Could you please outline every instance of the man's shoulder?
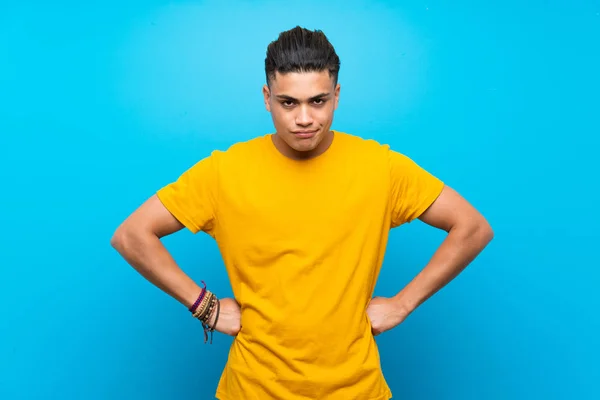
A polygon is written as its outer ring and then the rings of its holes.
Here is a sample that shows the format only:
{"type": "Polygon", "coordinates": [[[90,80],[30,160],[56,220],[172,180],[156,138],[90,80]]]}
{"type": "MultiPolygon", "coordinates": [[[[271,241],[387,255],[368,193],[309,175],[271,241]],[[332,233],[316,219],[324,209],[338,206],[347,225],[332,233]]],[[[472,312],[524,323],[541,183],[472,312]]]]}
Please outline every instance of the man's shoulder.
{"type": "Polygon", "coordinates": [[[390,150],[390,146],[382,143],[376,139],[341,131],[334,131],[342,143],[351,151],[360,151],[361,154],[373,154],[380,155],[385,153],[390,150]]]}
{"type": "Polygon", "coordinates": [[[270,139],[271,134],[264,134],[234,143],[227,148],[227,152],[240,152],[251,151],[264,148],[265,142],[270,139]]]}
{"type": "Polygon", "coordinates": [[[269,139],[269,134],[264,134],[266,135],[257,136],[230,144],[225,149],[217,149],[212,151],[211,156],[222,160],[233,159],[241,157],[251,157],[259,155],[265,149],[265,141],[269,139]]]}

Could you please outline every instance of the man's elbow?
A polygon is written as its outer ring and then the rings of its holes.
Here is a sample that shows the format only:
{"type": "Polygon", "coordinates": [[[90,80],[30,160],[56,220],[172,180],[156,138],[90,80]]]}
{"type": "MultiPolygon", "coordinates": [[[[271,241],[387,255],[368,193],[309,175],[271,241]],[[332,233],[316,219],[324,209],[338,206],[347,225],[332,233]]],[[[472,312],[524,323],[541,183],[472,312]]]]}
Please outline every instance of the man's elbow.
{"type": "Polygon", "coordinates": [[[483,246],[484,247],[493,240],[494,236],[494,232],[490,224],[485,218],[481,217],[481,218],[477,223],[475,227],[475,235],[483,246]]]}
{"type": "Polygon", "coordinates": [[[120,252],[121,252],[124,246],[124,244],[126,236],[125,229],[123,226],[119,226],[115,231],[112,236],[110,240],[110,245],[116,250],[120,252]]]}
{"type": "Polygon", "coordinates": [[[123,222],[115,231],[112,236],[110,240],[110,245],[117,251],[122,254],[132,241],[133,240],[140,236],[139,229],[136,229],[126,222],[123,222]]]}
{"type": "Polygon", "coordinates": [[[453,225],[451,231],[455,231],[458,233],[470,242],[478,245],[478,247],[484,247],[494,238],[494,232],[488,221],[479,213],[473,213],[469,215],[466,214],[453,225]]]}

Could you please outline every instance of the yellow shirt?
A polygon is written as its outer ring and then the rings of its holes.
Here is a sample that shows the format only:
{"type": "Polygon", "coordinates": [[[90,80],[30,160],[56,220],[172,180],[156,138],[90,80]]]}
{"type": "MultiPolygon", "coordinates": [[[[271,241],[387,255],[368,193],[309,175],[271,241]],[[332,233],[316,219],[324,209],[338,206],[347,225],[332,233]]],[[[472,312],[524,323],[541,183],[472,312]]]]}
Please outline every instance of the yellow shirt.
{"type": "Polygon", "coordinates": [[[241,330],[234,340],[215,397],[224,400],[382,400],[391,398],[391,392],[382,374],[378,349],[365,311],[373,293],[383,260],[390,228],[409,222],[426,210],[441,192],[443,183],[405,156],[377,142],[335,131],[333,143],[325,153],[308,161],[292,160],[281,155],[273,145],[270,134],[231,146],[227,151],[215,151],[186,171],[174,182],[160,189],[157,194],[172,214],[194,233],[204,231],[215,239],[223,258],[235,297],[241,306],[241,330]]]}

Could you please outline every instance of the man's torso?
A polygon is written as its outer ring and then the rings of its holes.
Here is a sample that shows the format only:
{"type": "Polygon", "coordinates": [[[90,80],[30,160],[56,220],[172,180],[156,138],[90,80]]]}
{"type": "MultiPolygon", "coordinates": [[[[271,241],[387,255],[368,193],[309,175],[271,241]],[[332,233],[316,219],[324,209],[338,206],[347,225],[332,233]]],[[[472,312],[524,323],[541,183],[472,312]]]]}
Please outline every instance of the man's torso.
{"type": "Polygon", "coordinates": [[[365,311],[374,289],[384,254],[390,225],[389,192],[389,171],[385,149],[376,143],[336,132],[334,142],[327,152],[313,160],[300,162],[284,158],[277,153],[268,136],[235,146],[218,163],[217,209],[214,236],[220,248],[235,295],[242,308],[241,330],[233,343],[217,395],[224,400],[241,399],[354,399],[377,400],[390,398],[390,394],[380,369],[379,356],[365,311]]]}

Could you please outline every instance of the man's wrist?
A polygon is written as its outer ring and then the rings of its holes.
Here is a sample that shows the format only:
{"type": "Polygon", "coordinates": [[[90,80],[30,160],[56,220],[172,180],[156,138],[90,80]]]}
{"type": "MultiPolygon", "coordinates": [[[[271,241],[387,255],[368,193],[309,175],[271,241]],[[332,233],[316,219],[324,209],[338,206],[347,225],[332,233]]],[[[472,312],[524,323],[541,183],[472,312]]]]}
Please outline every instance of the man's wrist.
{"type": "Polygon", "coordinates": [[[401,292],[392,298],[398,314],[404,318],[405,318],[413,312],[416,307],[415,303],[410,301],[408,296],[405,293],[401,292]]]}

